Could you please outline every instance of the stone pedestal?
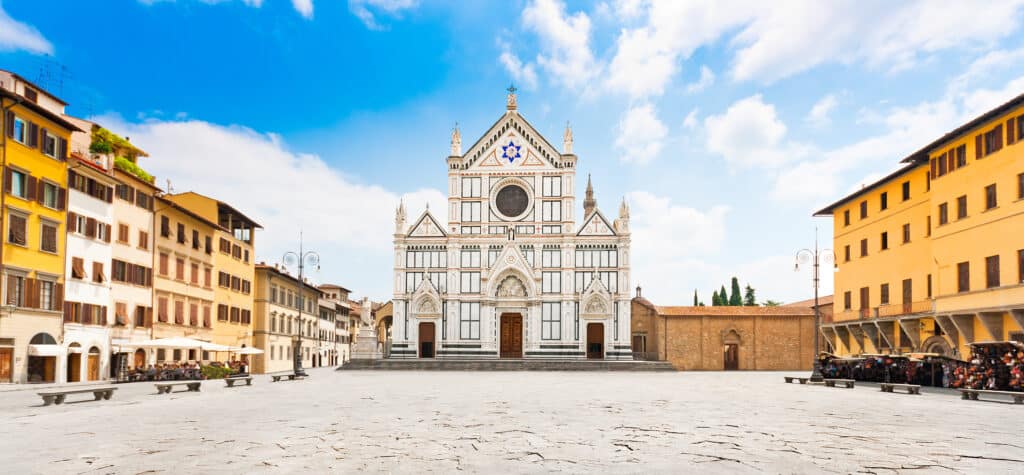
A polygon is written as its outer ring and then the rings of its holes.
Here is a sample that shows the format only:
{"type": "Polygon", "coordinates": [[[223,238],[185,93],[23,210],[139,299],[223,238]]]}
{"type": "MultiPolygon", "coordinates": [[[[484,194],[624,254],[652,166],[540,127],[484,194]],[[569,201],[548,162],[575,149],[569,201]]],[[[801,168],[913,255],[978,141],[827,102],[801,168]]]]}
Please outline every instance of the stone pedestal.
{"type": "Polygon", "coordinates": [[[352,351],[351,359],[355,360],[360,359],[382,359],[383,355],[379,348],[377,332],[374,326],[364,324],[360,327],[354,347],[352,351]]]}

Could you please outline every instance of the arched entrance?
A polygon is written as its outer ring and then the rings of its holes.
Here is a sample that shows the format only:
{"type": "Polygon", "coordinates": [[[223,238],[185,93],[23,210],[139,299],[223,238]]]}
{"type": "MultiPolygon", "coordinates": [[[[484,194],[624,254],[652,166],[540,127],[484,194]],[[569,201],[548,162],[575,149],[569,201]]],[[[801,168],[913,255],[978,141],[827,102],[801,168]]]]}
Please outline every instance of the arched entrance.
{"type": "Polygon", "coordinates": [[[588,323],[586,332],[587,336],[586,355],[588,359],[603,359],[604,355],[604,327],[603,323],[588,323]]]}
{"type": "Polygon", "coordinates": [[[935,353],[935,354],[947,356],[952,354],[952,349],[945,337],[937,335],[928,338],[922,343],[921,347],[925,353],[935,353]]]}
{"type": "Polygon", "coordinates": [[[736,331],[732,330],[723,337],[723,349],[724,361],[723,366],[724,370],[739,370],[739,361],[738,353],[740,342],[740,338],[736,331]]]}
{"type": "Polygon", "coordinates": [[[67,373],[67,382],[80,382],[82,379],[82,349],[80,343],[72,343],[68,346],[67,363],[66,367],[67,373]]]}
{"type": "Polygon", "coordinates": [[[133,367],[136,368],[145,368],[146,360],[146,355],[144,349],[138,349],[134,352],[133,367]]]}
{"type": "Polygon", "coordinates": [[[87,381],[98,381],[100,378],[100,374],[101,356],[99,348],[94,346],[89,349],[87,363],[87,381]]]}
{"type": "Polygon", "coordinates": [[[30,383],[48,383],[55,382],[55,376],[58,351],[58,346],[56,341],[52,336],[47,333],[37,333],[30,341],[27,362],[27,381],[30,383]]]}

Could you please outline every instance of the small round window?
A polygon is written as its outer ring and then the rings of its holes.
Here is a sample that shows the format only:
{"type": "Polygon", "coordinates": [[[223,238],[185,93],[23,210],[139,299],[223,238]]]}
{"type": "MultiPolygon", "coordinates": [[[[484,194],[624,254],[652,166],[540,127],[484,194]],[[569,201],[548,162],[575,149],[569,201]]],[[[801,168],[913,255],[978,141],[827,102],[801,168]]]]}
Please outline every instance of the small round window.
{"type": "Polygon", "coordinates": [[[509,185],[504,187],[497,193],[495,203],[499,212],[506,217],[513,218],[520,216],[525,212],[529,204],[529,197],[526,191],[521,187],[517,185],[509,185]]]}

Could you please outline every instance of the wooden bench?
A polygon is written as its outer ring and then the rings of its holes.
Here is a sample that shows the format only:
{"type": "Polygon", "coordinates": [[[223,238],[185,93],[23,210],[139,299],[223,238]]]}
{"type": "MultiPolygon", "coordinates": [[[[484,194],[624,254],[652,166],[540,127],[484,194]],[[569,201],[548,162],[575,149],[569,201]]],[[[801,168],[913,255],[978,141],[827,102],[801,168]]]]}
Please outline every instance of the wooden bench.
{"type": "Polygon", "coordinates": [[[305,377],[305,375],[294,373],[296,372],[283,372],[279,373],[274,373],[270,374],[271,378],[272,378],[272,382],[277,382],[284,378],[291,380],[301,379],[305,377]]]}
{"type": "Polygon", "coordinates": [[[192,380],[190,381],[162,382],[155,383],[156,389],[158,390],[158,394],[168,393],[169,394],[174,386],[187,386],[187,391],[192,392],[192,391],[199,392],[201,385],[201,381],[192,380]]]}
{"type": "Polygon", "coordinates": [[[237,376],[231,377],[224,378],[225,384],[226,382],[227,387],[233,387],[235,383],[241,381],[245,381],[247,385],[251,385],[253,377],[249,376],[237,376]]]}
{"type": "Polygon", "coordinates": [[[961,392],[961,398],[964,400],[979,400],[979,395],[985,395],[1008,396],[1014,400],[1014,404],[1024,404],[1024,392],[1001,391],[993,390],[987,390],[965,389],[962,388],[958,390],[961,392]]]}
{"type": "Polygon", "coordinates": [[[920,395],[920,385],[907,384],[887,383],[880,383],[880,387],[882,392],[886,392],[893,393],[895,388],[905,389],[908,394],[913,394],[920,395]]]}
{"type": "Polygon", "coordinates": [[[785,376],[784,378],[786,383],[793,383],[794,380],[796,380],[801,384],[806,384],[809,379],[810,378],[802,377],[797,377],[785,376]]]}
{"type": "Polygon", "coordinates": [[[110,386],[105,387],[97,387],[77,389],[54,390],[37,393],[43,400],[44,406],[48,406],[52,404],[60,405],[64,402],[67,395],[85,393],[93,393],[95,400],[108,400],[112,397],[113,393],[117,388],[110,386]]]}
{"type": "Polygon", "coordinates": [[[855,380],[849,379],[824,379],[824,384],[829,387],[836,387],[836,384],[843,384],[847,388],[854,388],[855,380]]]}

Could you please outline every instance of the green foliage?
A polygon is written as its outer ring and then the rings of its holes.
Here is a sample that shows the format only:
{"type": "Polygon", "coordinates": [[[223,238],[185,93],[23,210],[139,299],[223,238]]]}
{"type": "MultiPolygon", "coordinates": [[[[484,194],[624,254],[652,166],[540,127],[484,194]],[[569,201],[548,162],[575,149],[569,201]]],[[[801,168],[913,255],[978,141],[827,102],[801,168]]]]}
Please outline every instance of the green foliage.
{"type": "Polygon", "coordinates": [[[755,289],[748,284],[745,288],[745,292],[743,306],[757,306],[755,294],[755,289]]]}
{"type": "Polygon", "coordinates": [[[102,127],[96,126],[92,129],[90,151],[94,153],[113,153],[117,156],[122,156],[135,158],[142,152],[134,146],[127,140],[108,130],[102,127]]]}
{"type": "Polygon", "coordinates": [[[91,153],[102,154],[108,154],[113,152],[113,147],[111,143],[106,141],[94,141],[90,145],[89,149],[91,153]]]}
{"type": "Polygon", "coordinates": [[[763,306],[768,307],[772,307],[781,306],[782,304],[783,303],[777,301],[771,300],[769,299],[762,303],[763,306]]]}
{"type": "Polygon", "coordinates": [[[149,174],[136,164],[124,157],[116,157],[114,164],[116,168],[132,174],[141,179],[150,183],[154,182],[154,177],[149,174]]]}
{"type": "Polygon", "coordinates": [[[729,301],[729,297],[725,287],[723,284],[719,292],[720,305],[725,306],[726,306],[730,305],[729,301]]]}
{"type": "Polygon", "coordinates": [[[731,282],[731,291],[728,302],[728,305],[733,306],[741,306],[743,302],[739,283],[737,277],[733,276],[731,282]]]}
{"type": "Polygon", "coordinates": [[[696,289],[694,292],[693,303],[694,306],[698,306],[698,297],[696,289]]]}
{"type": "Polygon", "coordinates": [[[718,292],[719,291],[715,291],[713,292],[712,301],[712,306],[720,306],[722,305],[722,301],[718,292]]]}
{"type": "Polygon", "coordinates": [[[201,371],[202,375],[207,379],[222,379],[228,377],[231,373],[231,369],[227,367],[209,366],[202,366],[201,371]]]}

